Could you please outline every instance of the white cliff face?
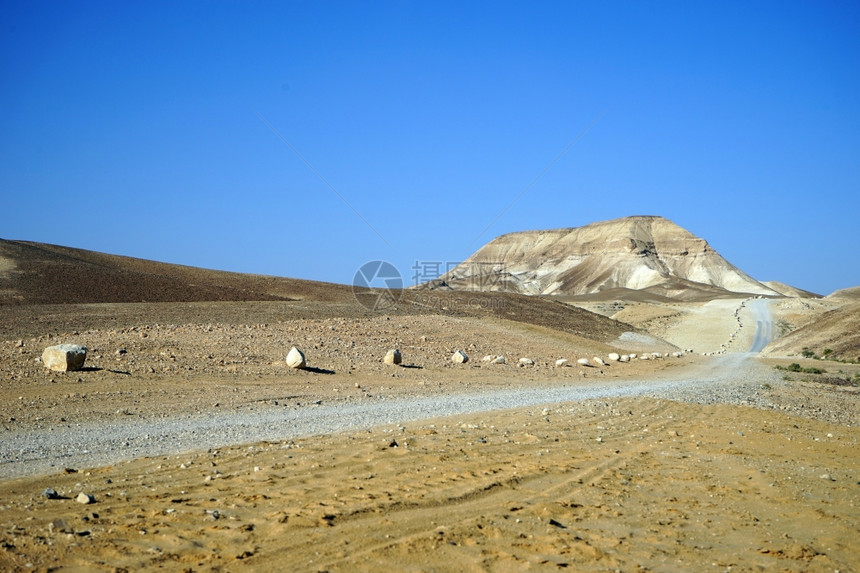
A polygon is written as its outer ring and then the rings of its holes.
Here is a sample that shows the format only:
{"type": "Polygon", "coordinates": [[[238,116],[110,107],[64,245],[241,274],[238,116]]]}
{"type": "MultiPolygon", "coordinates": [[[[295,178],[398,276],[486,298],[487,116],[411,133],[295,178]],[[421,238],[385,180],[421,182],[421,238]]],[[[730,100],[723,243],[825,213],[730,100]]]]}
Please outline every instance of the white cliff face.
{"type": "Polygon", "coordinates": [[[523,294],[582,295],[617,288],[636,290],[660,289],[664,292],[682,291],[698,286],[739,293],[779,296],[777,292],[756,281],[729,263],[700,238],[664,218],[642,216],[590,224],[584,227],[543,231],[531,231],[502,235],[484,246],[463,263],[441,278],[450,288],[468,290],[498,290],[518,292],[523,294]]]}

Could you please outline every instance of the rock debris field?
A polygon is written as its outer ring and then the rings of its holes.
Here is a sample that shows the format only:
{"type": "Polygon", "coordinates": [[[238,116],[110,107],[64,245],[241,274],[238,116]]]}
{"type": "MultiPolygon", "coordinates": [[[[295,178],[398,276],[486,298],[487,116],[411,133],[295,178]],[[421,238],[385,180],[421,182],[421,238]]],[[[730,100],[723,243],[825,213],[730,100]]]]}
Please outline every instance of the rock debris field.
{"type": "MultiPolygon", "coordinates": [[[[23,335],[0,342],[0,571],[216,571],[289,569],[298,571],[411,570],[579,570],[850,571],[860,569],[855,537],[860,525],[860,422],[856,386],[773,369],[782,362],[739,353],[703,358],[672,347],[620,347],[543,326],[492,318],[415,315],[309,318],[243,322],[246,313],[208,324],[195,306],[194,320],[164,324],[142,314],[137,324],[110,328],[101,323],[23,335]],[[77,343],[89,349],[83,371],[51,372],[38,360],[47,346],[77,343]],[[289,368],[284,359],[293,345],[305,352],[306,368],[289,368]],[[648,354],[652,359],[621,362],[608,355],[648,354]],[[385,364],[385,355],[399,349],[401,364],[385,364]],[[450,359],[457,349],[470,357],[464,364],[450,359]]],[[[844,365],[846,381],[855,365],[844,365]]]]}

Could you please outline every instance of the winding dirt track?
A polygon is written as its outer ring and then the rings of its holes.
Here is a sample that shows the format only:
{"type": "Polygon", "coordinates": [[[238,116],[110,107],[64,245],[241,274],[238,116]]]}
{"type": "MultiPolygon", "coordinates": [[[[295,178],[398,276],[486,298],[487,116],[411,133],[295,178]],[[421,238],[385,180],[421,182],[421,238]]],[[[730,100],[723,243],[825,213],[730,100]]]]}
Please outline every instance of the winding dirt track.
{"type": "Polygon", "coordinates": [[[524,388],[376,401],[369,404],[344,404],[322,405],[297,410],[250,412],[224,412],[210,411],[193,417],[176,417],[147,421],[96,421],[58,432],[51,428],[41,430],[31,429],[5,434],[0,452],[0,479],[56,471],[61,467],[90,467],[115,463],[144,456],[169,455],[201,448],[210,448],[262,441],[278,441],[379,426],[385,424],[411,422],[444,416],[459,415],[602,398],[645,396],[673,397],[682,391],[704,392],[712,388],[733,385],[736,380],[773,379],[773,372],[747,359],[750,355],[734,354],[713,358],[707,362],[652,380],[639,380],[546,388],[524,388]]]}

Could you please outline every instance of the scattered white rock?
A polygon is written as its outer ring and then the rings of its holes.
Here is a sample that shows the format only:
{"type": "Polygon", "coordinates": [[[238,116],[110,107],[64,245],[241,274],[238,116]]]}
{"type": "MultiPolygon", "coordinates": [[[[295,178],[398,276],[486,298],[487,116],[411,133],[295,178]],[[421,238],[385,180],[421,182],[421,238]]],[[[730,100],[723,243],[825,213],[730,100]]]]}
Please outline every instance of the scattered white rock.
{"type": "Polygon", "coordinates": [[[493,359],[492,363],[495,364],[506,364],[506,360],[504,356],[497,356],[493,359]]]}
{"type": "Polygon", "coordinates": [[[523,366],[532,366],[536,363],[535,362],[534,360],[526,357],[523,357],[519,359],[519,364],[523,366]]]}
{"type": "Polygon", "coordinates": [[[306,367],[306,359],[304,353],[296,347],[292,347],[287,355],[286,360],[287,365],[291,368],[302,369],[306,367]]]}
{"type": "Polygon", "coordinates": [[[402,355],[399,349],[390,349],[386,354],[384,358],[384,363],[390,365],[397,365],[401,364],[402,360],[402,355]]]}
{"type": "Polygon", "coordinates": [[[469,359],[467,354],[461,350],[457,349],[459,350],[455,351],[451,358],[453,362],[458,363],[466,363],[469,359]]]}
{"type": "Polygon", "coordinates": [[[482,362],[488,362],[486,363],[492,362],[494,361],[496,357],[492,355],[487,355],[482,358],[482,362]]]}
{"type": "Polygon", "coordinates": [[[615,352],[607,354],[610,361],[619,361],[620,359],[620,355],[617,353],[613,353],[615,352]]]}
{"type": "Polygon", "coordinates": [[[63,344],[49,347],[43,350],[42,359],[43,364],[48,368],[55,371],[74,371],[79,370],[83,367],[87,352],[87,348],[83,346],[71,344],[63,344]]]}
{"type": "Polygon", "coordinates": [[[625,363],[629,362],[630,360],[630,356],[628,355],[622,355],[619,357],[619,361],[625,363]]]}
{"type": "Polygon", "coordinates": [[[580,358],[582,359],[578,359],[577,362],[579,365],[586,366],[590,366],[590,364],[587,358],[580,358]]]}
{"type": "Polygon", "coordinates": [[[80,492],[76,498],[76,502],[83,504],[91,504],[95,502],[95,498],[91,495],[86,493],[80,492]]]}
{"type": "Polygon", "coordinates": [[[558,367],[562,367],[567,365],[568,364],[568,360],[562,358],[555,361],[555,365],[558,367]]]}
{"type": "Polygon", "coordinates": [[[635,353],[631,353],[630,355],[629,353],[629,358],[632,360],[637,358],[637,354],[635,353]]]}
{"type": "Polygon", "coordinates": [[[595,356],[594,358],[593,356],[593,361],[597,364],[601,366],[605,366],[607,364],[606,363],[602,358],[595,356]]]}
{"type": "Polygon", "coordinates": [[[644,354],[639,357],[640,360],[650,360],[651,358],[651,356],[647,354],[644,354]]]}

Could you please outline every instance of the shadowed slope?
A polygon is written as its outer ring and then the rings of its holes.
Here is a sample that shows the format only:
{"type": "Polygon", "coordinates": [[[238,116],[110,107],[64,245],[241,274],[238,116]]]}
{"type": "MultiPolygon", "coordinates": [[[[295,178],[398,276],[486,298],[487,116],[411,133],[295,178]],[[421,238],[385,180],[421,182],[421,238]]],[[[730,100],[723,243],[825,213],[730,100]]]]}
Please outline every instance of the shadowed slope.
{"type": "Polygon", "coordinates": [[[310,296],[316,300],[332,300],[350,293],[349,287],[316,282],[203,269],[33,242],[0,240],[0,304],[57,304],[80,303],[228,301],[251,301],[303,299],[310,296]]]}
{"type": "Polygon", "coordinates": [[[220,322],[252,324],[280,320],[335,317],[352,318],[380,315],[417,315],[470,316],[504,319],[547,327],[603,342],[616,339],[622,332],[636,330],[629,325],[554,301],[510,293],[431,292],[413,290],[393,291],[398,303],[380,312],[369,310],[357,300],[351,286],[295,279],[209,270],[38,243],[0,240],[0,336],[9,338],[35,335],[46,330],[58,332],[79,330],[84,314],[89,328],[122,328],[137,325],[142,316],[155,323],[202,324],[220,322]]]}

